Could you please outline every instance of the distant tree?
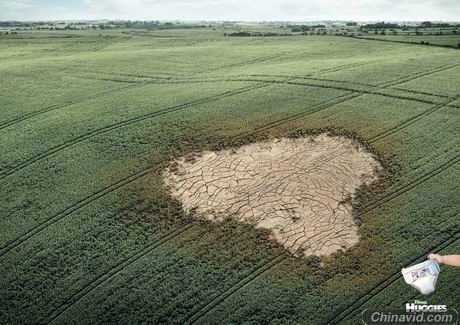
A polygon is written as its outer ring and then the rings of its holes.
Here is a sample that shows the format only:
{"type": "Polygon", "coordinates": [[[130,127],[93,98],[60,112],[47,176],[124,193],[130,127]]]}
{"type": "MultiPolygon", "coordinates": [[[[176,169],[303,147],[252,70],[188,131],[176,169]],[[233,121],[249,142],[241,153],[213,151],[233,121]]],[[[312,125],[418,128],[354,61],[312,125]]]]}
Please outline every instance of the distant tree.
{"type": "Polygon", "coordinates": [[[372,29],[389,29],[393,28],[393,29],[401,27],[397,24],[381,22],[380,23],[368,24],[364,25],[365,28],[372,29]]]}
{"type": "Polygon", "coordinates": [[[429,21],[424,21],[421,23],[421,27],[427,28],[428,27],[432,27],[432,23],[429,21]]]}

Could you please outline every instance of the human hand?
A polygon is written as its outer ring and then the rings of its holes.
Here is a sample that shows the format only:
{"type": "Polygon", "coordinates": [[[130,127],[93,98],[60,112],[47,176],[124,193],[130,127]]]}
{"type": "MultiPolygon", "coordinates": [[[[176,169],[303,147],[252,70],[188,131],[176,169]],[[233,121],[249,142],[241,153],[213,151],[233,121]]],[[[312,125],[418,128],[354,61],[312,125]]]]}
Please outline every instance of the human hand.
{"type": "Polygon", "coordinates": [[[442,264],[442,256],[438,254],[437,254],[432,253],[428,255],[428,257],[430,260],[434,260],[441,264],[442,264]]]}

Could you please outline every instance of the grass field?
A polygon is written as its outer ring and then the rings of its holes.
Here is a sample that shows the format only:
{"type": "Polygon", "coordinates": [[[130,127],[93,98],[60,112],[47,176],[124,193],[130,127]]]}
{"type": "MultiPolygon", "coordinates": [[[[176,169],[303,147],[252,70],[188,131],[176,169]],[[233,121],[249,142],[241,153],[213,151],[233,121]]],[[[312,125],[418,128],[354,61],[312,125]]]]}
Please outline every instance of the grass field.
{"type": "Polygon", "coordinates": [[[224,37],[222,32],[207,29],[140,32],[136,30],[43,32],[25,31],[0,37],[0,320],[1,324],[36,323],[217,323],[358,323],[362,310],[372,307],[403,308],[405,303],[417,299],[460,309],[460,278],[455,270],[443,266],[436,292],[426,298],[404,283],[400,269],[423,259],[428,252],[460,253],[459,187],[460,55],[455,49],[329,36],[253,37],[224,37]],[[230,221],[212,223],[188,217],[166,189],[160,175],[171,160],[197,150],[220,148],[325,128],[355,136],[373,148],[384,164],[385,172],[379,183],[361,191],[354,209],[361,238],[356,246],[328,257],[299,259],[291,256],[263,230],[230,221]]]}

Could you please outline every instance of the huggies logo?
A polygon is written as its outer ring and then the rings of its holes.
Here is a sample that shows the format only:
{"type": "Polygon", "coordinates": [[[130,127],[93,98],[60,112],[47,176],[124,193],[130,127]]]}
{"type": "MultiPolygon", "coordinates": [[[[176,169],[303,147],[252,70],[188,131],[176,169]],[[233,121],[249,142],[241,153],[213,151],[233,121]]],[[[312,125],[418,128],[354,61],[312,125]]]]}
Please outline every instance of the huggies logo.
{"type": "Polygon", "coordinates": [[[367,309],[362,312],[362,321],[367,325],[386,325],[391,324],[418,325],[456,325],[459,318],[457,311],[451,308],[449,310],[446,305],[429,304],[425,301],[421,301],[415,300],[414,302],[405,304],[405,311],[402,307],[400,310],[367,309]]]}
{"type": "Polygon", "coordinates": [[[406,312],[446,312],[447,310],[447,306],[445,305],[428,305],[426,301],[421,301],[415,300],[415,302],[413,303],[406,303],[406,312]]]}

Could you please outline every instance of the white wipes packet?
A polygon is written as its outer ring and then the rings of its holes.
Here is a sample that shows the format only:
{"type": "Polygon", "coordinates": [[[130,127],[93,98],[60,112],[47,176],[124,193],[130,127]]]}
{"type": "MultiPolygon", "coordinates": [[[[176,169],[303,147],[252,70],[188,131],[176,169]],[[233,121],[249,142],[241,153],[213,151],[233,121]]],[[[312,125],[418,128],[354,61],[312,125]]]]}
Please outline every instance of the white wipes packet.
{"type": "Polygon", "coordinates": [[[431,260],[426,261],[412,266],[407,268],[403,268],[401,271],[403,275],[406,282],[407,283],[414,287],[423,294],[427,294],[432,293],[435,289],[437,279],[440,272],[439,264],[435,261],[431,260]]]}

